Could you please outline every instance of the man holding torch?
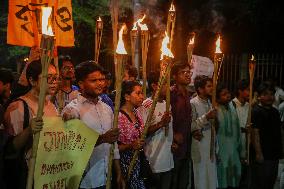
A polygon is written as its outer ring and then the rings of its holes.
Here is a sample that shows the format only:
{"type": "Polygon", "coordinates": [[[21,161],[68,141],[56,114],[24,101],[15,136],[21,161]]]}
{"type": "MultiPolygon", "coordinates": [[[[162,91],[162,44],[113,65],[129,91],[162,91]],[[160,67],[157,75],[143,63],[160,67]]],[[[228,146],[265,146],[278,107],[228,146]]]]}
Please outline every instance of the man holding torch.
{"type": "Polygon", "coordinates": [[[92,61],[88,61],[79,64],[75,69],[75,73],[81,92],[79,96],[68,104],[63,110],[63,118],[65,121],[76,118],[82,120],[87,126],[100,133],[97,143],[90,158],[81,182],[80,188],[104,188],[106,184],[107,176],[109,154],[110,144],[115,143],[114,158],[114,166],[116,171],[118,188],[124,188],[124,182],[122,178],[119,161],[120,157],[116,142],[118,138],[119,132],[118,128],[111,129],[113,122],[113,113],[110,107],[101,101],[100,95],[102,94],[105,86],[105,76],[101,67],[92,61]]]}

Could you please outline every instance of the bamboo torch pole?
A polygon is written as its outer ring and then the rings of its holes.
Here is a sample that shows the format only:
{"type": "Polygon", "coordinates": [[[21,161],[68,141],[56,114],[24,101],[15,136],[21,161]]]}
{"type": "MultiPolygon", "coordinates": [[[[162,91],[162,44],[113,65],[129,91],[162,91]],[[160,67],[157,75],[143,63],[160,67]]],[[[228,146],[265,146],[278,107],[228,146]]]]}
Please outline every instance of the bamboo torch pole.
{"type": "MultiPolygon", "coordinates": [[[[42,7],[42,34],[40,47],[41,49],[41,62],[42,66],[41,81],[41,86],[39,95],[39,99],[37,113],[36,118],[40,120],[43,116],[43,112],[45,100],[46,98],[47,84],[48,68],[51,61],[53,54],[52,56],[53,51],[55,38],[54,37],[51,26],[49,24],[49,18],[52,12],[52,8],[50,7],[42,7]]],[[[32,152],[32,156],[29,163],[29,168],[27,184],[26,188],[28,189],[32,189],[33,185],[34,172],[35,168],[36,158],[40,134],[38,131],[36,134],[35,132],[33,139],[32,152]]]]}
{"type": "Polygon", "coordinates": [[[250,142],[251,134],[250,136],[251,122],[251,116],[253,100],[253,85],[254,75],[255,71],[256,63],[254,56],[252,55],[251,59],[249,61],[249,75],[250,79],[249,86],[250,87],[249,94],[249,108],[247,121],[246,130],[247,131],[246,134],[246,157],[247,163],[249,166],[250,158],[250,142]]]}
{"type": "MultiPolygon", "coordinates": [[[[220,36],[219,36],[216,42],[216,49],[214,57],[214,67],[213,82],[213,86],[212,101],[212,105],[214,109],[217,105],[216,98],[216,92],[218,80],[219,66],[223,59],[223,55],[221,50],[220,47],[221,40],[220,36]]],[[[214,118],[212,121],[211,137],[210,146],[210,157],[211,161],[214,161],[215,159],[215,138],[216,132],[215,127],[216,121],[214,118]]]]}
{"type": "MultiPolygon", "coordinates": [[[[121,88],[122,80],[124,72],[124,65],[127,61],[127,53],[125,49],[122,37],[123,35],[124,30],[126,29],[126,25],[124,24],[119,32],[119,40],[117,45],[116,54],[117,71],[115,87],[116,89],[115,103],[114,114],[113,128],[117,128],[118,126],[118,118],[120,105],[121,99],[121,88]]],[[[112,166],[114,154],[114,144],[112,144],[110,150],[109,160],[108,165],[108,169],[107,178],[106,189],[110,189],[111,187],[112,170],[112,166]]]]}
{"type": "Polygon", "coordinates": [[[117,72],[117,66],[118,64],[116,62],[116,58],[117,56],[115,55],[117,42],[117,38],[118,24],[118,14],[119,0],[110,0],[110,10],[112,22],[113,38],[114,57],[115,73],[116,76],[117,72]]]}
{"type": "Polygon", "coordinates": [[[100,50],[101,42],[103,30],[103,22],[100,17],[99,18],[96,22],[96,26],[95,39],[95,55],[94,59],[97,64],[98,64],[99,60],[100,50]]]}
{"type": "Polygon", "coordinates": [[[130,32],[131,46],[131,51],[132,65],[135,65],[135,50],[137,39],[137,37],[138,33],[136,24],[134,24],[134,26],[130,32]]]}
{"type": "Polygon", "coordinates": [[[141,36],[142,54],[142,67],[143,75],[142,73],[143,83],[143,92],[145,98],[147,94],[147,62],[148,50],[150,37],[148,28],[146,24],[142,24],[140,25],[141,29],[141,36]]]}
{"type": "MultiPolygon", "coordinates": [[[[145,139],[145,138],[147,135],[148,129],[150,126],[153,114],[157,103],[159,98],[162,87],[166,81],[166,79],[170,72],[171,68],[173,64],[173,60],[172,60],[174,57],[172,53],[168,47],[170,40],[166,32],[166,35],[164,39],[163,39],[161,51],[162,51],[161,58],[161,66],[160,77],[159,79],[157,92],[156,92],[154,97],[153,102],[150,109],[145,123],[143,132],[141,136],[141,139],[145,139]]],[[[132,158],[128,169],[128,173],[127,180],[131,179],[130,178],[137,159],[140,151],[136,150],[132,158]]]]}
{"type": "MultiPolygon", "coordinates": [[[[167,26],[167,33],[170,37],[169,49],[172,50],[172,45],[174,33],[176,17],[176,13],[175,8],[173,4],[172,2],[168,13],[167,26]]],[[[170,108],[170,88],[171,74],[170,76],[171,71],[170,69],[168,76],[167,76],[166,99],[166,111],[169,112],[170,108]]],[[[165,127],[165,136],[168,136],[168,127],[165,127]]]]}
{"type": "Polygon", "coordinates": [[[195,37],[195,33],[192,33],[191,36],[190,40],[187,47],[187,51],[188,63],[190,67],[192,67],[192,63],[191,59],[192,61],[192,56],[194,47],[195,37]]]}

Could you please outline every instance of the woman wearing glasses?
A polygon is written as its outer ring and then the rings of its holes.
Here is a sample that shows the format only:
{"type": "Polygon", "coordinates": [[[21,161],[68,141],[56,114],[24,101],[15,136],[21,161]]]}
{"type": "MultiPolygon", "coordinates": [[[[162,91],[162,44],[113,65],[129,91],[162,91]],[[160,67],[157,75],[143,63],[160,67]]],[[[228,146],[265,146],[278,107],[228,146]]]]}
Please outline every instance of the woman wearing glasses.
{"type": "MultiPolygon", "coordinates": [[[[42,120],[38,120],[36,121],[33,119],[36,115],[38,107],[39,99],[40,85],[42,77],[41,73],[42,69],[40,60],[35,60],[28,65],[26,72],[26,78],[31,89],[24,95],[20,97],[10,104],[7,109],[4,116],[5,124],[6,128],[5,129],[9,137],[6,146],[6,160],[5,164],[7,172],[5,172],[6,179],[8,188],[25,188],[26,184],[25,183],[27,179],[27,163],[31,156],[31,151],[32,139],[33,132],[41,131],[42,124],[42,120]],[[31,124],[34,120],[37,124],[31,124]]],[[[51,95],[55,95],[58,85],[58,76],[54,65],[50,64],[48,71],[48,81],[47,94],[51,95]]],[[[57,116],[57,112],[55,107],[47,96],[45,103],[43,112],[45,117],[57,116]]]]}

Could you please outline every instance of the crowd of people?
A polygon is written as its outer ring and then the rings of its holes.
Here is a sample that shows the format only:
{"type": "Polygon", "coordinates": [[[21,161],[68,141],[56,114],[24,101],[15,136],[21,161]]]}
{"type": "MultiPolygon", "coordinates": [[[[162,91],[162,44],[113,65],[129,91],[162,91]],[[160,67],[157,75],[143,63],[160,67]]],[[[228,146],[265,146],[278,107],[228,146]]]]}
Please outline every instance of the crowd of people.
{"type": "MultiPolygon", "coordinates": [[[[58,69],[52,62],[48,69],[48,87],[44,110],[44,117],[61,116],[64,121],[79,119],[89,127],[100,134],[80,182],[80,188],[93,188],[102,189],[106,186],[109,153],[111,144],[115,143],[113,166],[113,188],[144,189],[216,189],[237,188],[272,189],[277,177],[279,161],[282,157],[281,132],[284,120],[283,111],[284,91],[270,81],[264,82],[252,89],[255,95],[251,113],[251,123],[248,123],[249,109],[249,93],[250,89],[248,80],[241,80],[237,83],[235,92],[230,91],[226,84],[219,83],[216,90],[217,105],[213,106],[211,100],[213,90],[212,79],[203,75],[199,75],[192,79],[191,67],[187,62],[175,64],[171,71],[173,83],[170,88],[170,111],[166,110],[166,97],[167,85],[162,85],[160,95],[151,120],[146,139],[140,139],[159,84],[160,71],[153,71],[149,74],[147,83],[149,94],[144,97],[141,83],[137,78],[137,69],[130,65],[125,66],[125,71],[122,84],[121,103],[118,119],[118,128],[112,128],[114,119],[114,103],[115,91],[111,88],[114,78],[109,72],[103,69],[93,61],[87,61],[75,65],[70,56],[61,56],[58,62],[58,69]],[[128,178],[128,172],[133,153],[138,150],[140,154],[131,174],[128,178]],[[194,84],[195,91],[189,90],[190,83],[194,84]]],[[[16,80],[11,71],[1,68],[0,74],[0,186],[4,189],[16,189],[25,188],[28,170],[28,162],[31,157],[31,147],[34,133],[38,132],[42,129],[43,121],[34,117],[37,113],[42,72],[40,59],[35,59],[26,65],[20,78],[16,80]]]]}

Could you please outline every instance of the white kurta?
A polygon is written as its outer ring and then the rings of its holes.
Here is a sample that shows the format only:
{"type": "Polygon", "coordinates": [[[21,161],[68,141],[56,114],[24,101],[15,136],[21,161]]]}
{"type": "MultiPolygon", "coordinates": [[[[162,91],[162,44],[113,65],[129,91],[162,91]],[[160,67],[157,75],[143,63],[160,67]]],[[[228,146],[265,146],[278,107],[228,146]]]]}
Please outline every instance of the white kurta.
{"type": "MultiPolygon", "coordinates": [[[[234,98],[233,101],[234,102],[236,106],[236,110],[239,120],[239,124],[240,128],[246,128],[248,116],[249,108],[249,104],[247,101],[245,104],[241,104],[241,102],[236,98],[234,98]]],[[[246,133],[241,133],[241,158],[246,158],[246,133]]]]}
{"type": "Polygon", "coordinates": [[[217,189],[217,175],[216,162],[210,160],[210,152],[211,130],[211,123],[206,119],[205,115],[212,107],[209,101],[203,100],[197,96],[191,100],[192,112],[192,125],[191,127],[192,131],[201,130],[204,137],[199,141],[193,138],[191,148],[193,167],[194,175],[194,179],[195,189],[217,189]]]}

